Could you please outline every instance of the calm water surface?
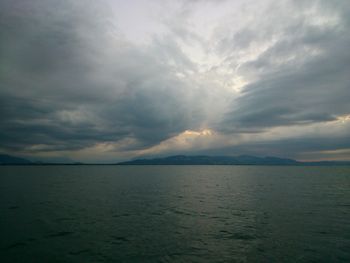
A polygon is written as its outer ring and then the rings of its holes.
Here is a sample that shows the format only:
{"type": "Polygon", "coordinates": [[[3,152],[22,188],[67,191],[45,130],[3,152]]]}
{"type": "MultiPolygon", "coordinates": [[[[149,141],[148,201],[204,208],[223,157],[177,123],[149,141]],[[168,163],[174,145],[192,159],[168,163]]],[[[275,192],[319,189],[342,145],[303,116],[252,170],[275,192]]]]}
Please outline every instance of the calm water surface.
{"type": "Polygon", "coordinates": [[[271,167],[249,166],[41,166],[9,167],[0,167],[0,262],[350,262],[350,167],[271,167]]]}

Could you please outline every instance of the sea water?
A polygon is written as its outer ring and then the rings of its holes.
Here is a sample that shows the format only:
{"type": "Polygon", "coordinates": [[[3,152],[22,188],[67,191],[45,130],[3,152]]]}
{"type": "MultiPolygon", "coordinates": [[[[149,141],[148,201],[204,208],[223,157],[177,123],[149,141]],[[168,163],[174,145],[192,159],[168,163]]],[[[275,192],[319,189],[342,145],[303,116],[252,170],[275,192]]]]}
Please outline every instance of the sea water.
{"type": "Polygon", "coordinates": [[[0,262],[350,262],[350,167],[239,166],[76,166],[0,166],[0,262]]]}

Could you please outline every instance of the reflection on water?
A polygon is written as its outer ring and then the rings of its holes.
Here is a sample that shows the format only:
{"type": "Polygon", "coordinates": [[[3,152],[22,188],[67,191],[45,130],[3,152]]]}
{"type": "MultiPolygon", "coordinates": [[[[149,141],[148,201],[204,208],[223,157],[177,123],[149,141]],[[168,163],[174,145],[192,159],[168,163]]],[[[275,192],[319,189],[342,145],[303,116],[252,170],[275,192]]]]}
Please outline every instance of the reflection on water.
{"type": "Polygon", "coordinates": [[[350,262],[350,167],[269,167],[247,166],[38,166],[28,167],[0,167],[0,262],[114,262],[221,262],[350,262]]]}

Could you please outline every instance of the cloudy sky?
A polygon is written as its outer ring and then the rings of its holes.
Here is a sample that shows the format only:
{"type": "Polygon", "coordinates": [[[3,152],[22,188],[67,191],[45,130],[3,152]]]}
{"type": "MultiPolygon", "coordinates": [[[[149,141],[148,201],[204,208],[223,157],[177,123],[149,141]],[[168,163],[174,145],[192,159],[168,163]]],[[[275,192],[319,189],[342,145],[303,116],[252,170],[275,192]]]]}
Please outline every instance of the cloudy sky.
{"type": "Polygon", "coordinates": [[[162,156],[176,154],[238,155],[247,154],[262,156],[270,155],[305,160],[350,160],[350,2],[346,0],[275,1],[265,0],[171,0],[60,0],[0,0],[0,152],[33,158],[66,159],[89,162],[107,162],[139,157],[162,156]]]}

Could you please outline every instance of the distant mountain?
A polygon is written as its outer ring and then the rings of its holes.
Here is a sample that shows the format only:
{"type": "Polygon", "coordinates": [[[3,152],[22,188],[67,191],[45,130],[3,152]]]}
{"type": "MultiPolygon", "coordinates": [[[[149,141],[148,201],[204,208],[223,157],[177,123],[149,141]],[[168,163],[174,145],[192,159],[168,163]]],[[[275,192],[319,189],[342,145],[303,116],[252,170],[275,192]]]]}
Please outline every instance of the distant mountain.
{"type": "Polygon", "coordinates": [[[29,160],[22,158],[5,154],[0,154],[0,165],[82,165],[84,164],[80,162],[76,162],[66,158],[47,158],[36,160],[29,160]]]}
{"type": "Polygon", "coordinates": [[[12,156],[4,154],[0,154],[0,165],[3,164],[31,164],[32,162],[26,159],[12,156]]]}
{"type": "Polygon", "coordinates": [[[162,158],[146,159],[139,159],[118,163],[118,165],[298,165],[303,163],[297,161],[292,159],[288,159],[275,157],[260,157],[244,155],[238,156],[194,156],[176,155],[162,158]]]}
{"type": "Polygon", "coordinates": [[[139,159],[117,163],[106,163],[102,164],[98,163],[91,163],[69,162],[65,163],[61,162],[41,161],[32,161],[22,158],[4,154],[0,154],[0,165],[292,165],[322,166],[350,166],[350,161],[330,161],[308,162],[302,162],[291,159],[272,157],[259,157],[246,155],[234,156],[207,156],[203,155],[197,156],[188,156],[182,155],[170,156],[162,158],[146,159],[139,159]]]}

